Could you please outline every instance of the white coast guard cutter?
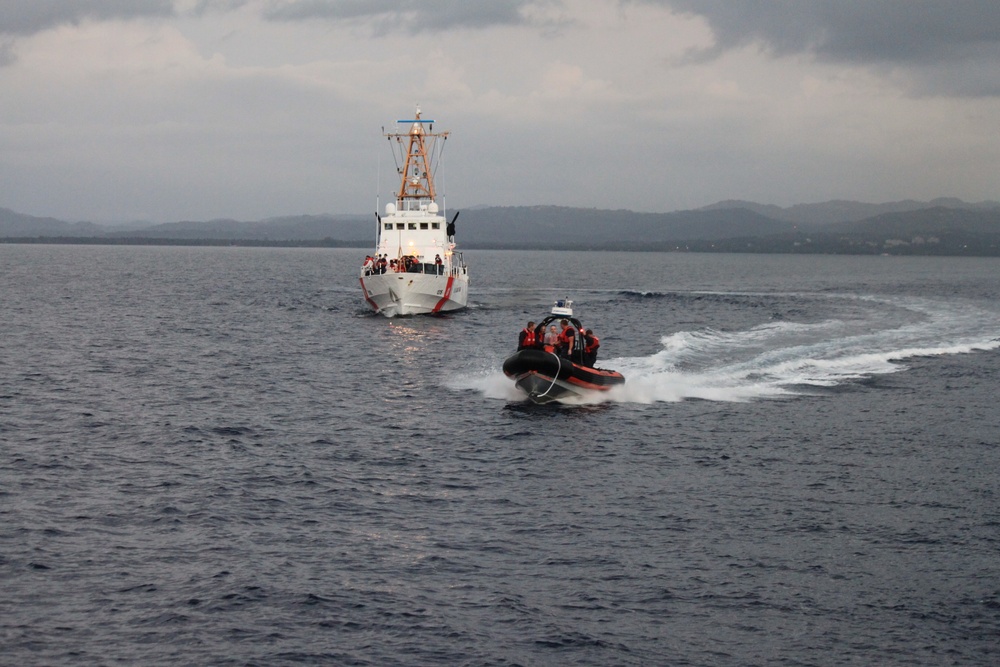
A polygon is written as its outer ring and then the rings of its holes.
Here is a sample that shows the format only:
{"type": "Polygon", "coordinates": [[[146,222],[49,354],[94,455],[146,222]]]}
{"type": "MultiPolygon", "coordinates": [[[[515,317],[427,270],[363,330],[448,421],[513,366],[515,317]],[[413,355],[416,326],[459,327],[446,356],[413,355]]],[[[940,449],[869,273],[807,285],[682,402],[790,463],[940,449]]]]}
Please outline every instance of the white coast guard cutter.
{"type": "Polygon", "coordinates": [[[468,296],[468,270],[460,252],[455,251],[455,223],[458,213],[448,222],[445,211],[439,208],[434,183],[434,172],[449,132],[433,133],[433,120],[424,120],[418,107],[414,119],[396,121],[408,127],[406,132],[382,133],[393,145],[393,152],[401,183],[392,203],[386,204],[384,217],[376,213],[378,223],[375,256],[367,258],[360,274],[360,281],[365,301],[377,312],[387,316],[441,313],[465,308],[468,296]]]}

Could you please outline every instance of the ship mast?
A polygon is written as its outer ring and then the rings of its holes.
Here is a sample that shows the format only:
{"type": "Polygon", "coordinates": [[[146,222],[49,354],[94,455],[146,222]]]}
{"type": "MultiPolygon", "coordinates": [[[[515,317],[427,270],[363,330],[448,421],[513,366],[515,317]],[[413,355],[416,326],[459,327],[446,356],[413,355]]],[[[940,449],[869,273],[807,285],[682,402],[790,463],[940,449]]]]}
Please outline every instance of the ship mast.
{"type": "Polygon", "coordinates": [[[417,209],[421,200],[436,201],[431,160],[435,139],[440,138],[447,139],[449,132],[432,133],[432,120],[421,119],[421,112],[418,107],[414,120],[399,120],[398,123],[412,123],[408,134],[394,133],[386,135],[390,140],[394,138],[398,145],[403,166],[399,171],[401,178],[401,184],[397,196],[398,203],[401,209],[408,210],[410,202],[417,203],[417,209]],[[430,127],[430,132],[425,131],[424,126],[425,122],[430,127]],[[405,154],[403,147],[406,143],[405,154]]]}

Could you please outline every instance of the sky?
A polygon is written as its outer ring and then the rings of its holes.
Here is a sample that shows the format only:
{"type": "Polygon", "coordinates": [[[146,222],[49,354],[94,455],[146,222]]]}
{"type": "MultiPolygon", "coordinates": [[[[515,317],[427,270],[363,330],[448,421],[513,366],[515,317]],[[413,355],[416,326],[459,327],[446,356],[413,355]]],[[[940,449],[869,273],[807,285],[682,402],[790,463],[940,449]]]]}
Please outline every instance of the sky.
{"type": "Polygon", "coordinates": [[[697,208],[730,198],[783,206],[836,199],[880,202],[953,196],[969,201],[1000,200],[1000,4],[993,0],[11,0],[0,0],[0,206],[33,215],[99,222],[235,219],[256,220],[285,215],[370,213],[390,200],[396,181],[392,153],[382,135],[419,108],[438,130],[450,131],[437,184],[451,210],[467,206],[550,205],[660,212],[697,208]]]}

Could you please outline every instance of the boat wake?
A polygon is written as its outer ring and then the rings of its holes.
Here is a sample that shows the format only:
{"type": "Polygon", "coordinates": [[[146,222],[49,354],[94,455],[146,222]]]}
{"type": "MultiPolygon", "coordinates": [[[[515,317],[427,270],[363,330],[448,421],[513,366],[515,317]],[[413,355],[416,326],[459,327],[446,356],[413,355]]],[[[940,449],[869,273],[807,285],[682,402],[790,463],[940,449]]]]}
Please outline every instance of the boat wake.
{"type": "MultiPolygon", "coordinates": [[[[814,323],[774,322],[735,332],[704,330],[675,332],[661,337],[662,350],[647,357],[623,357],[607,359],[605,364],[622,372],[627,383],[579,402],[585,404],[612,402],[647,404],[695,399],[736,402],[804,395],[876,375],[903,371],[909,358],[967,353],[1000,348],[1000,314],[968,304],[918,299],[895,300],[869,298],[870,304],[854,319],[831,319],[814,323]]],[[[515,400],[523,398],[498,371],[484,377],[465,379],[465,388],[477,390],[488,397],[515,400]]]]}

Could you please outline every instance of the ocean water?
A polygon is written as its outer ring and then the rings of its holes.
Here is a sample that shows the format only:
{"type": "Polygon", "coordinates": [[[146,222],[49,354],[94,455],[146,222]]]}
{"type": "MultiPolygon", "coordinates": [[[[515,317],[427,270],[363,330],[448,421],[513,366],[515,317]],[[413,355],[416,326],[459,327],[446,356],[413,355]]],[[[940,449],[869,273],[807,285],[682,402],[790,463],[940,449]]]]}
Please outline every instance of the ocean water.
{"type": "Polygon", "coordinates": [[[472,278],[470,309],[447,317],[387,320],[366,310],[355,275],[363,250],[0,245],[0,665],[996,665],[1000,658],[1000,259],[467,251],[472,278]],[[627,385],[595,401],[573,406],[527,405],[498,370],[524,324],[565,296],[603,340],[599,365],[623,371],[627,385]]]}

